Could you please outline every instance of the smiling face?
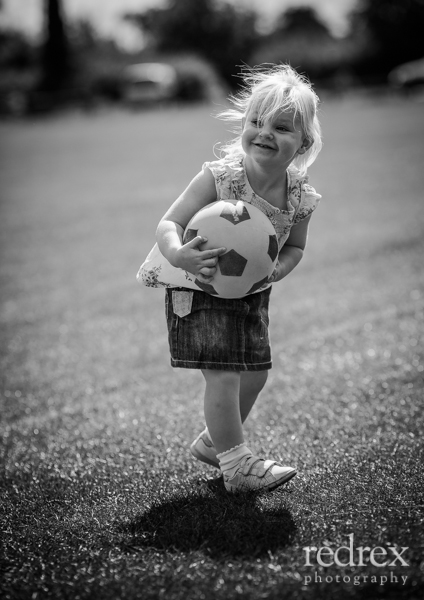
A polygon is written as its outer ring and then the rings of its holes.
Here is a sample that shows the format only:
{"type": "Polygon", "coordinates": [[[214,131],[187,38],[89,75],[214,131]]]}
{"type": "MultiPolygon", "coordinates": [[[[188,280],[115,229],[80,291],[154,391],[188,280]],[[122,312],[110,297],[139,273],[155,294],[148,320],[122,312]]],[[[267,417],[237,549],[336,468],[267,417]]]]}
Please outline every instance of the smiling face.
{"type": "Polygon", "coordinates": [[[247,114],[243,123],[242,146],[247,156],[263,167],[286,169],[298,154],[303,154],[311,144],[305,137],[301,127],[299,116],[295,116],[295,111],[280,111],[274,118],[261,122],[258,118],[258,111],[254,106],[247,114]]]}

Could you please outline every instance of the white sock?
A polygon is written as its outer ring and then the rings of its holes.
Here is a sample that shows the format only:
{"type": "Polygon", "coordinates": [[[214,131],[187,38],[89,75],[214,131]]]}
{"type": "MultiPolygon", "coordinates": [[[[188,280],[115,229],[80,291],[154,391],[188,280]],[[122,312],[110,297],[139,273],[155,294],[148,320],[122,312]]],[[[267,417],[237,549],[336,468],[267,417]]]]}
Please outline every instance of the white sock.
{"type": "Polygon", "coordinates": [[[245,443],[243,443],[227,451],[217,454],[221,471],[227,475],[227,476],[232,477],[236,472],[240,462],[243,457],[252,455],[252,453],[245,443]]]}

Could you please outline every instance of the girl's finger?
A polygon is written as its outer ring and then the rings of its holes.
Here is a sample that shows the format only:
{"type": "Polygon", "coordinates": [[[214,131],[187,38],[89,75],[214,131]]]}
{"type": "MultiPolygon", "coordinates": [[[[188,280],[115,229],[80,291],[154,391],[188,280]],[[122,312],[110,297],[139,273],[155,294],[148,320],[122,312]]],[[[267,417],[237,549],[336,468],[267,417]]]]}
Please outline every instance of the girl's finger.
{"type": "Polygon", "coordinates": [[[223,254],[227,251],[225,247],[220,247],[222,248],[211,249],[203,251],[202,252],[201,250],[202,258],[212,258],[217,257],[223,254]]]}
{"type": "Polygon", "coordinates": [[[199,273],[204,275],[208,277],[212,277],[215,273],[216,272],[216,268],[212,267],[202,267],[199,271],[199,273]]]}
{"type": "Polygon", "coordinates": [[[218,261],[217,257],[213,258],[202,261],[202,266],[205,267],[215,267],[218,261]]]}
{"type": "Polygon", "coordinates": [[[200,281],[204,283],[210,283],[213,279],[213,277],[210,277],[206,276],[201,273],[199,273],[197,277],[199,280],[200,281]]]}
{"type": "Polygon", "coordinates": [[[207,238],[204,237],[199,235],[194,238],[189,242],[186,245],[191,248],[196,248],[207,241],[207,238]]]}

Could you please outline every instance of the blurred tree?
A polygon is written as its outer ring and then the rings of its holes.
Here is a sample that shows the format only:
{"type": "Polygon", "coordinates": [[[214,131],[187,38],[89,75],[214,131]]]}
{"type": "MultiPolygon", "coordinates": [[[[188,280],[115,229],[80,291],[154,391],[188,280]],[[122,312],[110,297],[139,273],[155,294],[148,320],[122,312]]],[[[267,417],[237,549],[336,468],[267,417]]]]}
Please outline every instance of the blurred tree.
{"type": "Polygon", "coordinates": [[[255,63],[270,62],[288,62],[295,68],[307,74],[313,80],[325,78],[333,74],[342,62],[343,54],[341,42],[333,37],[327,26],[321,21],[313,7],[288,8],[279,18],[273,31],[268,35],[263,37],[259,47],[253,58],[255,63]]]}
{"type": "Polygon", "coordinates": [[[299,34],[312,36],[314,38],[329,37],[329,29],[319,18],[316,11],[311,7],[303,6],[305,7],[291,8],[284,12],[277,21],[277,25],[274,31],[274,35],[279,33],[288,34],[299,34]]]}
{"type": "Polygon", "coordinates": [[[70,25],[68,29],[68,39],[73,49],[77,49],[83,52],[88,52],[94,49],[103,43],[103,40],[98,35],[92,23],[84,19],[80,19],[78,20],[74,20],[70,25]]]}
{"type": "Polygon", "coordinates": [[[34,62],[34,50],[31,44],[21,32],[10,30],[0,30],[0,68],[6,68],[23,69],[32,66],[34,62]]]}
{"type": "Polygon", "coordinates": [[[41,58],[41,65],[42,73],[39,87],[44,91],[57,91],[64,88],[71,73],[71,64],[70,53],[61,8],[61,4],[60,0],[45,0],[46,32],[45,40],[42,47],[41,58]]]}
{"type": "Polygon", "coordinates": [[[258,38],[256,27],[257,14],[249,10],[241,10],[221,0],[170,0],[168,6],[162,9],[151,9],[139,14],[128,14],[125,18],[130,19],[140,27],[149,40],[149,45],[159,51],[170,52],[182,52],[191,51],[199,54],[214,64],[220,73],[230,84],[235,84],[231,77],[238,71],[237,66],[244,62],[248,62],[258,38]]]}
{"type": "Polygon", "coordinates": [[[119,101],[122,94],[122,69],[130,60],[126,54],[120,50],[114,40],[102,38],[88,20],[77,20],[68,25],[68,39],[72,49],[72,59],[73,71],[72,82],[79,91],[94,99],[105,99],[109,101],[119,101]]]}
{"type": "Polygon", "coordinates": [[[374,78],[379,75],[385,79],[390,70],[401,63],[424,57],[424,0],[359,0],[359,4],[351,16],[351,37],[355,39],[360,50],[359,58],[356,62],[357,70],[363,75],[374,78]]]}

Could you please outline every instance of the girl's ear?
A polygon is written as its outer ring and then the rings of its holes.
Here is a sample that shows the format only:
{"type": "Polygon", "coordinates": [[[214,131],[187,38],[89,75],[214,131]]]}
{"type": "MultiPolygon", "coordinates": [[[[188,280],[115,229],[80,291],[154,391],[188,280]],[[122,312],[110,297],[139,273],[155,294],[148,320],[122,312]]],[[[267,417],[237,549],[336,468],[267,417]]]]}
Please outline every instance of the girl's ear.
{"type": "Polygon", "coordinates": [[[302,154],[306,152],[312,145],[314,141],[308,138],[304,138],[302,145],[299,149],[298,152],[298,154],[302,154]]]}

